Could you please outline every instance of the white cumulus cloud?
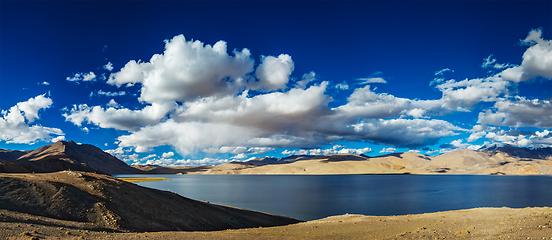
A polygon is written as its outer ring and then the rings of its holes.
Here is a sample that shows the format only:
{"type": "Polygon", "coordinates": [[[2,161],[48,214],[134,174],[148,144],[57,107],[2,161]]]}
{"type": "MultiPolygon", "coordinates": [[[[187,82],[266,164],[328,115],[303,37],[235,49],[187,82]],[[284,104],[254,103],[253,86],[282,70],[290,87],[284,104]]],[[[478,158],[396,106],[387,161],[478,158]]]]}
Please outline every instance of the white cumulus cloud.
{"type": "Polygon", "coordinates": [[[107,109],[100,106],[89,107],[87,104],[73,105],[69,112],[62,113],[66,120],[80,127],[85,122],[96,125],[103,128],[112,128],[120,130],[134,131],[138,130],[141,126],[145,126],[158,123],[167,115],[167,113],[175,108],[175,103],[152,104],[140,110],[132,110],[124,108],[116,108],[115,102],[108,105],[107,109]]]}
{"type": "MultiPolygon", "coordinates": [[[[153,55],[149,61],[129,61],[123,68],[110,74],[107,83],[119,87],[138,85],[140,89],[138,100],[143,104],[141,109],[130,109],[123,107],[112,99],[104,106],[74,105],[63,113],[66,120],[84,129],[86,124],[129,131],[117,139],[120,148],[131,148],[137,152],[147,152],[158,146],[170,145],[183,156],[199,153],[212,154],[232,154],[234,158],[245,158],[249,155],[266,153],[280,147],[287,147],[311,149],[311,154],[360,153],[371,152],[370,148],[357,149],[335,148],[323,150],[319,147],[339,141],[355,141],[364,140],[396,147],[416,147],[436,143],[441,137],[455,135],[465,130],[445,121],[429,119],[430,116],[446,114],[458,110],[458,106],[449,103],[451,99],[455,101],[466,101],[471,90],[464,94],[459,93],[462,89],[475,88],[476,82],[449,82],[439,85],[438,89],[443,91],[443,98],[432,100],[415,100],[397,97],[384,93],[375,93],[369,85],[356,89],[347,99],[346,104],[330,108],[329,104],[334,100],[326,92],[329,82],[313,83],[317,77],[314,72],[308,72],[297,81],[291,76],[296,66],[290,55],[262,56],[257,68],[249,49],[235,50],[228,55],[226,42],[220,41],[211,46],[199,41],[187,40],[182,34],[165,41],[165,49],[163,53],[153,55]]],[[[111,97],[134,94],[130,91],[108,92],[99,89],[92,94],[111,97]]],[[[380,76],[382,72],[376,72],[361,80],[365,83],[380,83],[387,82],[380,76]]],[[[335,86],[341,90],[350,88],[347,82],[335,86]]],[[[161,157],[147,159],[153,161],[170,161],[161,157]]],[[[187,164],[184,162],[165,162],[162,164],[187,164]]],[[[475,99],[489,99],[488,94],[475,99]]],[[[490,96],[496,98],[496,94],[490,96]]]]}
{"type": "Polygon", "coordinates": [[[130,61],[118,72],[111,74],[107,82],[109,84],[120,86],[127,84],[133,84],[140,83],[142,87],[139,100],[151,103],[155,102],[178,101],[184,101],[193,100],[199,97],[204,97],[216,95],[232,95],[245,84],[247,74],[253,71],[254,61],[251,57],[248,49],[238,50],[233,50],[233,56],[228,55],[226,42],[219,41],[213,45],[205,44],[199,41],[187,41],[183,35],[179,35],[169,40],[165,40],[165,50],[163,54],[156,54],[152,56],[149,62],[142,62],[130,61]]]}
{"type": "Polygon", "coordinates": [[[53,101],[44,94],[19,103],[7,110],[1,110],[0,123],[0,141],[4,141],[8,143],[17,143],[32,144],[38,140],[47,141],[55,141],[64,139],[62,129],[46,127],[39,125],[28,125],[39,118],[38,112],[42,109],[46,109],[50,107],[53,101]]]}
{"type": "Polygon", "coordinates": [[[521,65],[508,68],[501,73],[501,76],[506,80],[517,82],[525,81],[540,76],[548,79],[552,79],[552,40],[546,40],[542,38],[542,29],[538,29],[534,30],[531,30],[526,38],[521,42],[530,46],[525,52],[522,57],[522,61],[521,65]]]}
{"type": "MultiPolygon", "coordinates": [[[[261,62],[257,68],[255,74],[260,81],[249,84],[249,88],[254,90],[259,89],[269,91],[281,89],[285,89],[290,77],[290,76],[294,69],[294,63],[290,55],[284,54],[280,54],[277,58],[272,56],[264,56],[261,58],[261,62]]],[[[306,86],[306,82],[302,85],[306,86]]]]}
{"type": "Polygon", "coordinates": [[[522,127],[541,127],[548,128],[552,127],[552,102],[547,100],[541,100],[535,99],[531,100],[524,97],[517,96],[511,100],[505,100],[496,102],[493,108],[479,113],[478,123],[483,124],[487,124],[499,126],[522,127]]]}

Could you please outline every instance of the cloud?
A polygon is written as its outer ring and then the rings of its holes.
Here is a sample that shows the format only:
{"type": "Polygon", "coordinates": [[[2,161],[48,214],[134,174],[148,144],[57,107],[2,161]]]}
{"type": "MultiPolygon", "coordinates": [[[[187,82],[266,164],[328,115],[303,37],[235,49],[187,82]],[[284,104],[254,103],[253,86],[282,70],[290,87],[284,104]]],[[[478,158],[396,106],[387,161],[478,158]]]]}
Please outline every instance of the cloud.
{"type": "Polygon", "coordinates": [[[487,68],[491,66],[491,67],[496,63],[496,59],[494,59],[492,54],[490,55],[486,58],[483,59],[484,61],[482,65],[480,66],[483,68],[487,68]]]}
{"type": "Polygon", "coordinates": [[[174,152],[166,152],[162,154],[162,158],[169,158],[174,156],[174,152]]]}
{"type": "Polygon", "coordinates": [[[433,119],[429,120],[423,119],[391,119],[387,120],[381,119],[365,120],[359,123],[352,125],[352,129],[355,135],[349,136],[353,139],[364,140],[369,140],[377,143],[399,147],[415,148],[429,145],[436,144],[441,137],[458,135],[457,131],[467,131],[457,127],[446,121],[433,119]]]}
{"type": "Polygon", "coordinates": [[[474,132],[469,136],[467,140],[468,142],[472,142],[477,140],[485,136],[486,134],[486,132],[484,131],[480,131],[478,132],[474,132]]]}
{"type": "MultiPolygon", "coordinates": [[[[139,100],[150,103],[172,101],[188,101],[203,97],[232,95],[245,85],[247,74],[253,71],[254,61],[251,57],[248,49],[238,50],[233,51],[233,56],[227,55],[227,44],[223,41],[219,41],[212,46],[198,41],[187,41],[183,35],[179,35],[170,40],[165,40],[165,50],[163,54],[156,54],[147,62],[130,61],[118,72],[111,74],[107,82],[109,84],[119,86],[140,83],[142,87],[139,100]]],[[[278,85],[281,78],[271,76],[267,81],[278,85]]],[[[273,70],[272,59],[265,63],[266,68],[273,70]]]]}
{"type": "Polygon", "coordinates": [[[30,98],[30,99],[24,102],[20,102],[16,105],[19,110],[23,112],[28,123],[31,123],[38,118],[38,112],[39,110],[48,108],[52,105],[53,101],[49,98],[45,97],[45,94],[30,98]]]}
{"type": "Polygon", "coordinates": [[[443,68],[445,69],[442,69],[438,71],[436,71],[434,75],[437,76],[443,76],[444,74],[445,73],[451,71],[449,72],[453,72],[455,71],[448,68],[443,68]]]}
{"type": "Polygon", "coordinates": [[[372,152],[372,149],[367,147],[365,148],[358,149],[354,149],[344,148],[339,150],[338,153],[341,154],[356,154],[358,155],[372,152]]]}
{"type": "Polygon", "coordinates": [[[349,84],[348,86],[347,82],[344,81],[344,82],[337,84],[335,86],[336,89],[345,90],[349,89],[349,84]]]}
{"type": "Polygon", "coordinates": [[[103,66],[103,69],[110,71],[112,71],[114,68],[112,63],[110,62],[107,63],[107,64],[103,66]]]}
{"type": "Polygon", "coordinates": [[[45,86],[50,85],[50,83],[45,81],[41,83],[37,83],[40,85],[47,85],[45,86]]]}
{"type": "Polygon", "coordinates": [[[463,139],[456,139],[458,140],[454,140],[449,143],[445,143],[440,145],[439,147],[442,149],[445,149],[445,151],[450,151],[455,149],[464,148],[472,149],[476,150],[480,148],[482,146],[476,145],[471,145],[467,143],[463,143],[463,139]]]}
{"type": "Polygon", "coordinates": [[[478,123],[485,125],[489,124],[498,126],[521,127],[529,127],[552,128],[552,102],[547,100],[537,100],[539,99],[530,100],[523,97],[516,96],[513,100],[505,100],[496,102],[492,109],[480,112],[478,118],[478,123]]]}
{"type": "MultiPolygon", "coordinates": [[[[354,90],[348,98],[346,104],[332,108],[328,106],[333,100],[326,92],[329,82],[311,84],[317,78],[314,72],[306,73],[298,82],[290,81],[295,67],[292,57],[284,53],[277,56],[263,56],[257,68],[248,49],[234,50],[232,55],[227,54],[226,42],[220,41],[211,46],[198,41],[187,41],[182,34],[165,41],[164,53],[153,55],[149,61],[129,61],[120,71],[111,73],[106,83],[120,87],[137,85],[141,87],[138,101],[144,103],[142,109],[126,109],[112,99],[104,106],[74,105],[62,113],[66,120],[85,129],[85,124],[128,131],[117,139],[120,148],[132,148],[137,152],[147,152],[158,146],[171,145],[183,156],[198,154],[232,154],[234,158],[244,158],[253,154],[262,154],[280,147],[302,148],[327,153],[319,147],[339,141],[366,141],[397,147],[418,147],[437,143],[441,137],[456,135],[465,130],[443,120],[427,119],[431,116],[441,115],[460,110],[467,104],[451,104],[470,97],[468,93],[463,95],[458,92],[486,81],[449,82],[439,85],[438,89],[443,91],[443,98],[434,100],[415,100],[397,97],[384,93],[375,93],[368,85],[354,90]]],[[[344,148],[330,150],[335,153],[360,153],[371,152],[370,148],[353,150],[344,148]]],[[[132,95],[129,91],[109,92],[99,90],[94,94],[112,97],[125,94],[132,95]]],[[[379,71],[360,81],[369,82],[385,82],[379,71]]],[[[338,88],[345,89],[350,86],[345,82],[338,88]]],[[[476,99],[489,99],[488,95],[476,99]]]]}
{"type": "Polygon", "coordinates": [[[305,89],[308,83],[316,80],[316,73],[313,71],[310,72],[305,74],[304,73],[300,81],[297,82],[295,86],[298,88],[305,89]]]}
{"type": "MultiPolygon", "coordinates": [[[[384,94],[378,95],[370,91],[369,85],[349,96],[349,103],[342,108],[329,109],[327,105],[332,99],[324,93],[328,83],[324,82],[305,89],[294,88],[286,92],[272,92],[249,97],[247,91],[237,96],[221,96],[206,97],[198,100],[185,102],[175,110],[167,121],[155,123],[150,126],[143,126],[138,130],[132,129],[132,134],[119,137],[120,146],[135,147],[140,151],[148,151],[156,146],[169,145],[174,146],[184,155],[200,151],[212,152],[221,147],[264,147],[268,148],[283,147],[303,147],[308,148],[341,140],[369,140],[396,146],[419,146],[436,142],[440,137],[453,135],[462,130],[447,122],[438,120],[378,119],[382,117],[412,116],[419,117],[424,112],[421,108],[437,111],[441,103],[434,101],[413,101],[406,99],[400,99],[384,94]],[[389,112],[395,104],[397,109],[389,112]],[[358,105],[360,109],[354,109],[354,104],[358,105]],[[394,137],[387,136],[396,131],[394,137]],[[359,123],[359,118],[366,119],[359,123]]],[[[82,122],[84,118],[77,118],[78,114],[73,114],[76,118],[71,120],[76,123],[82,122]]],[[[243,152],[230,152],[235,155],[243,152]]],[[[101,125],[101,120],[96,123],[101,125]]]]}
{"type": "Polygon", "coordinates": [[[375,77],[371,78],[357,78],[356,80],[361,82],[358,84],[362,84],[377,83],[387,83],[387,81],[380,77],[375,77]]]}
{"type": "Polygon", "coordinates": [[[533,143],[529,140],[523,135],[513,136],[509,135],[506,131],[502,130],[503,131],[497,132],[498,133],[492,132],[488,133],[485,137],[490,140],[494,142],[500,142],[502,143],[520,147],[527,147],[533,143]]]}
{"type": "Polygon", "coordinates": [[[383,74],[381,71],[378,71],[373,73],[368,77],[364,78],[360,78],[354,79],[360,82],[358,83],[364,85],[366,84],[373,83],[387,83],[387,81],[381,77],[379,76],[383,74]]]}
{"type": "Polygon", "coordinates": [[[176,146],[181,151],[187,154],[208,148],[225,146],[230,147],[246,146],[255,147],[270,147],[299,145],[306,146],[313,143],[307,143],[303,141],[318,141],[310,140],[309,129],[313,127],[309,122],[314,120],[328,110],[326,106],[329,100],[324,92],[328,83],[323,83],[318,86],[312,86],[307,89],[292,89],[286,93],[276,92],[249,97],[246,93],[233,97],[229,96],[222,98],[213,97],[186,103],[176,110],[171,119],[153,126],[142,128],[137,132],[119,137],[122,146],[137,146],[141,149],[150,149],[157,146],[168,145],[176,146]]]}
{"type": "Polygon", "coordinates": [[[81,81],[88,82],[96,81],[96,76],[94,72],[91,72],[87,73],[76,73],[71,77],[67,77],[66,80],[68,81],[77,82],[81,81]]]}
{"type": "Polygon", "coordinates": [[[449,72],[453,72],[455,71],[448,68],[444,68],[444,69],[439,70],[434,73],[434,74],[436,77],[431,81],[429,85],[431,86],[435,84],[440,84],[446,80],[443,77],[445,73],[451,71],[449,72]]]}
{"type": "Polygon", "coordinates": [[[62,113],[66,120],[71,122],[80,127],[85,122],[96,125],[103,128],[112,128],[120,130],[133,131],[138,130],[141,126],[145,126],[158,123],[167,115],[167,113],[175,108],[175,104],[171,103],[157,104],[155,103],[140,110],[132,110],[124,108],[115,108],[113,103],[105,109],[100,106],[89,107],[87,104],[73,105],[72,109],[68,112],[62,113]]]}
{"type": "Polygon", "coordinates": [[[189,155],[205,148],[229,145],[244,145],[250,139],[262,135],[256,130],[251,128],[212,123],[188,122],[178,123],[171,119],[155,125],[143,127],[140,130],[128,135],[119,136],[118,140],[120,141],[119,146],[126,147],[135,147],[137,152],[145,152],[149,151],[153,148],[159,146],[168,145],[176,147],[179,151],[185,155],[189,155]]]}
{"type": "Polygon", "coordinates": [[[283,155],[312,155],[316,156],[323,155],[348,154],[354,154],[359,155],[367,153],[372,152],[372,149],[367,147],[358,149],[344,148],[345,147],[338,145],[336,145],[329,149],[312,149],[290,150],[285,150],[280,153],[283,155]]]}
{"type": "Polygon", "coordinates": [[[184,159],[175,161],[169,165],[167,166],[200,166],[217,165],[227,163],[231,161],[227,159],[208,158],[204,158],[202,159],[196,159],[198,160],[188,159],[184,160],[184,159]]]}
{"type": "Polygon", "coordinates": [[[501,69],[511,66],[508,64],[501,64],[497,63],[497,60],[493,57],[493,53],[486,58],[483,59],[484,61],[482,65],[481,66],[482,68],[486,68],[501,69]]]}
{"type": "Polygon", "coordinates": [[[378,94],[372,91],[370,85],[364,87],[355,89],[353,93],[348,98],[348,103],[339,107],[335,108],[336,114],[346,118],[385,118],[396,117],[400,115],[402,111],[406,109],[411,102],[411,99],[397,98],[392,95],[386,94],[384,93],[378,94]]]}
{"type": "Polygon", "coordinates": [[[121,105],[117,103],[114,99],[111,99],[106,105],[107,107],[112,108],[121,108],[121,105]]]}
{"type": "Polygon", "coordinates": [[[483,135],[483,137],[491,141],[487,141],[482,145],[470,145],[466,148],[471,149],[478,149],[484,147],[510,145],[519,147],[538,148],[546,148],[552,146],[552,136],[551,132],[546,129],[539,131],[531,132],[533,131],[527,131],[516,129],[502,130],[498,130],[495,128],[488,128],[492,131],[485,131],[477,132],[478,135],[483,135]]]}
{"type": "Polygon", "coordinates": [[[89,96],[91,97],[95,95],[102,96],[114,97],[115,96],[122,96],[126,95],[126,91],[110,92],[106,92],[100,89],[100,90],[95,91],[97,92],[92,91],[89,96]]]}
{"type": "Polygon", "coordinates": [[[378,153],[391,153],[397,151],[397,149],[395,148],[384,148],[378,153]]]}
{"type": "Polygon", "coordinates": [[[470,145],[466,143],[463,143],[463,139],[458,139],[456,140],[451,141],[451,145],[455,148],[466,148],[470,145]]]}
{"type": "Polygon", "coordinates": [[[213,97],[209,98],[205,98],[197,101],[184,103],[177,113],[174,117],[180,121],[216,122],[227,123],[247,127],[255,127],[280,131],[291,131],[290,127],[294,125],[304,125],[303,120],[323,115],[325,111],[328,111],[327,105],[331,99],[325,93],[328,82],[324,82],[319,85],[312,86],[307,89],[292,89],[286,92],[275,92],[248,97],[247,91],[237,96],[229,96],[222,98],[213,97]]]}
{"type": "Polygon", "coordinates": [[[453,150],[454,149],[446,148],[441,148],[443,149],[434,150],[426,151],[426,154],[441,154],[449,152],[453,150]]]}
{"type": "Polygon", "coordinates": [[[59,136],[51,139],[50,141],[56,143],[54,142],[63,141],[65,140],[65,136],[61,135],[63,136],[59,136]]]}
{"type": "Polygon", "coordinates": [[[523,44],[531,46],[523,53],[521,66],[514,66],[504,70],[504,71],[499,74],[506,80],[517,82],[525,81],[537,77],[543,77],[548,79],[552,79],[552,40],[546,40],[542,38],[542,29],[530,30],[528,37],[521,41],[523,44]]]}
{"type": "Polygon", "coordinates": [[[512,84],[508,81],[505,81],[497,75],[496,75],[485,78],[480,78],[460,81],[450,80],[436,86],[436,88],[443,93],[442,101],[445,105],[446,108],[453,109],[457,111],[467,111],[473,107],[476,104],[480,102],[491,102],[500,100],[498,97],[504,94],[508,93],[508,87],[512,84]]]}
{"type": "Polygon", "coordinates": [[[239,155],[239,157],[232,157],[241,159],[245,158],[250,155],[257,154],[264,154],[271,151],[275,150],[274,148],[268,147],[247,147],[239,146],[235,147],[223,146],[219,148],[214,148],[214,147],[202,150],[203,152],[215,154],[218,153],[228,153],[236,155],[239,155]]]}
{"type": "MultiPolygon", "coordinates": [[[[261,62],[255,71],[256,77],[260,80],[257,82],[251,83],[247,86],[251,89],[256,90],[258,89],[268,91],[282,89],[286,88],[290,76],[294,69],[294,63],[290,55],[284,54],[280,54],[277,58],[272,56],[261,56],[261,62]]],[[[304,82],[304,79],[302,83],[305,87],[308,82],[304,82]]],[[[308,78],[308,74],[306,77],[308,78]]]]}
{"type": "MultiPolygon", "coordinates": [[[[357,88],[348,98],[348,103],[332,109],[335,111],[336,118],[346,119],[369,118],[390,118],[402,116],[411,116],[419,119],[425,115],[436,114],[441,114],[450,112],[451,110],[443,100],[413,100],[405,98],[398,98],[392,95],[385,93],[376,93],[372,91],[370,85],[368,85],[361,88],[357,88]]],[[[335,119],[334,121],[339,121],[339,119],[335,119]]]]}
{"type": "Polygon", "coordinates": [[[64,134],[61,129],[45,127],[38,125],[34,125],[30,126],[29,124],[40,118],[39,117],[38,112],[42,109],[47,109],[53,104],[52,100],[43,94],[30,99],[24,102],[19,102],[8,110],[1,110],[0,123],[0,141],[4,141],[8,143],[15,143],[32,144],[38,140],[47,141],[61,140],[64,134]]]}

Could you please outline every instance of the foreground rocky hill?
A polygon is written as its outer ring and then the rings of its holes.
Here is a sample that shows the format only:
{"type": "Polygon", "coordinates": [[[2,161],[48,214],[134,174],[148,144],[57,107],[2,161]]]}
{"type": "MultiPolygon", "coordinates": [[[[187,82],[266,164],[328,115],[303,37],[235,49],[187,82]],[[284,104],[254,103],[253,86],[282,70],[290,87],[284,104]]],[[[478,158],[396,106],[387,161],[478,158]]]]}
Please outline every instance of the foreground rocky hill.
{"type": "Polygon", "coordinates": [[[92,145],[84,144],[78,144],[72,141],[60,141],[53,144],[42,147],[32,151],[15,151],[0,149],[0,172],[17,173],[29,173],[33,172],[40,173],[53,172],[67,170],[94,172],[109,174],[136,173],[142,172],[131,167],[122,161],[98,148],[92,145]]]}
{"type": "MultiPolygon", "coordinates": [[[[246,162],[232,162],[216,166],[206,166],[194,168],[171,168],[171,173],[178,172],[185,174],[483,174],[506,175],[533,175],[552,174],[552,148],[538,149],[517,148],[510,146],[504,147],[478,151],[466,149],[459,149],[436,156],[429,156],[412,152],[396,153],[375,157],[362,156],[350,154],[342,154],[326,156],[295,156],[279,159],[270,158],[258,159],[246,162]]],[[[163,173],[165,168],[148,166],[148,172],[153,173],[163,173]]],[[[133,166],[144,170],[145,166],[133,166]]]]}
{"type": "Polygon", "coordinates": [[[105,175],[86,172],[66,171],[61,171],[56,173],[30,174],[0,174],[0,205],[3,212],[0,216],[0,222],[14,221],[8,213],[29,214],[25,219],[28,223],[43,224],[54,221],[60,227],[76,227],[80,229],[129,231],[208,230],[222,230],[236,228],[243,228],[276,226],[301,222],[295,219],[192,200],[168,191],[162,191],[143,187],[105,175]]]}

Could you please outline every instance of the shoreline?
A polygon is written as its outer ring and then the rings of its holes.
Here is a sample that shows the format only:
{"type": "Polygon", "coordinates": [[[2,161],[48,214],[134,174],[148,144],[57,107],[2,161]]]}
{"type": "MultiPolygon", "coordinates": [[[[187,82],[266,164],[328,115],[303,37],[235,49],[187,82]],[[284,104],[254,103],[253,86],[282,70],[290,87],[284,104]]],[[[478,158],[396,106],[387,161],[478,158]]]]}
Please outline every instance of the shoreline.
{"type": "Polygon", "coordinates": [[[122,180],[128,182],[134,183],[135,182],[148,182],[155,181],[170,180],[170,178],[149,177],[148,177],[117,177],[117,179],[122,180]]]}
{"type": "Polygon", "coordinates": [[[198,175],[243,175],[260,176],[264,175],[277,176],[327,176],[350,175],[407,175],[430,176],[541,176],[552,177],[552,174],[478,174],[468,173],[464,174],[458,173],[412,173],[408,172],[402,173],[186,173],[182,174],[176,173],[149,173],[144,173],[120,174],[115,174],[111,175],[117,178],[121,178],[118,176],[131,175],[169,175],[173,176],[198,175]]]}

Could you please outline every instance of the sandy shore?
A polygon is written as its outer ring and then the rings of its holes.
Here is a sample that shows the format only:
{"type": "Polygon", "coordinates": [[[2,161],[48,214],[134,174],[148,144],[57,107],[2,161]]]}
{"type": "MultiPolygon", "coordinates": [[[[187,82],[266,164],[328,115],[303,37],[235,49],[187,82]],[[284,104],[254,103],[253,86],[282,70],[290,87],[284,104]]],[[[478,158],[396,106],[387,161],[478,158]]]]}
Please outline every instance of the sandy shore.
{"type": "Polygon", "coordinates": [[[475,209],[398,216],[378,216],[346,215],[330,217],[318,220],[285,226],[265,228],[257,228],[204,232],[165,232],[133,233],[111,232],[85,230],[75,222],[72,227],[57,227],[61,225],[69,226],[67,223],[61,224],[55,220],[24,214],[5,211],[0,212],[5,218],[8,214],[10,221],[0,222],[0,239],[552,239],[552,208],[525,208],[521,209],[503,208],[479,208],[475,209]]]}

